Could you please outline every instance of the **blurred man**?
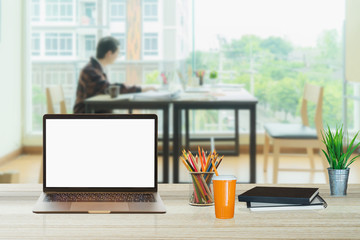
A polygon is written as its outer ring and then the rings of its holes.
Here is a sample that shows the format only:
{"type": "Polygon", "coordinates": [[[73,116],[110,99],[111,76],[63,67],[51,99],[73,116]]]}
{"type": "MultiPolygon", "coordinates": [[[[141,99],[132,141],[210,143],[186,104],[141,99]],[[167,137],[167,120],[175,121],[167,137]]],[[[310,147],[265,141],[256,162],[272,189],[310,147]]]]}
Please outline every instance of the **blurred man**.
{"type": "MultiPolygon", "coordinates": [[[[85,107],[84,100],[93,96],[101,94],[105,94],[110,84],[104,71],[105,67],[114,63],[119,54],[119,49],[120,43],[116,38],[110,37],[105,37],[99,40],[96,51],[96,58],[92,57],[90,58],[90,62],[84,67],[80,73],[77,89],[76,96],[76,100],[75,105],[73,109],[74,113],[85,113],[85,107]]],[[[120,86],[120,93],[127,93],[140,92],[142,91],[141,87],[135,86],[127,86],[123,84],[115,84],[120,86]]],[[[105,113],[109,111],[98,111],[98,113],[105,113]]],[[[153,89],[148,88],[143,90],[147,91],[153,89]]]]}

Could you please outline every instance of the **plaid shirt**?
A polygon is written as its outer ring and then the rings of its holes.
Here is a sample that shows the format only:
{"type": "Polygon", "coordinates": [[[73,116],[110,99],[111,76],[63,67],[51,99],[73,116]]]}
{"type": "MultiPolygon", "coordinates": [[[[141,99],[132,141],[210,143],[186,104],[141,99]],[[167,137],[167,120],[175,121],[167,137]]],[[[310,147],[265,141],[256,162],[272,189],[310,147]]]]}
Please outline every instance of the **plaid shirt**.
{"type": "MultiPolygon", "coordinates": [[[[73,109],[74,113],[85,113],[85,107],[84,100],[93,96],[106,93],[106,89],[108,88],[110,84],[107,79],[107,77],[98,61],[95,58],[91,57],[89,62],[82,70],[80,74],[77,88],[75,105],[73,109]]],[[[141,92],[141,88],[133,86],[132,87],[128,87],[123,84],[120,84],[120,93],[141,92]]],[[[98,111],[104,113],[109,111],[98,111]]]]}

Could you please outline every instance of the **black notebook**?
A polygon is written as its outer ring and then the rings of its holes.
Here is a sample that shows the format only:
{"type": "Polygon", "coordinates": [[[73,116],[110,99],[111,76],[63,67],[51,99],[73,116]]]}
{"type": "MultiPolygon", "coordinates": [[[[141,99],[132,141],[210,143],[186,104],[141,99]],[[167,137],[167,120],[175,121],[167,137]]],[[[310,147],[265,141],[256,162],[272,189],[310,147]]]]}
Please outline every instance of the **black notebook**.
{"type": "Polygon", "coordinates": [[[287,187],[255,187],[247,191],[242,194],[238,195],[238,200],[245,202],[261,202],[274,203],[297,204],[302,204],[307,205],[311,203],[311,202],[319,192],[319,188],[309,188],[287,187]]]}

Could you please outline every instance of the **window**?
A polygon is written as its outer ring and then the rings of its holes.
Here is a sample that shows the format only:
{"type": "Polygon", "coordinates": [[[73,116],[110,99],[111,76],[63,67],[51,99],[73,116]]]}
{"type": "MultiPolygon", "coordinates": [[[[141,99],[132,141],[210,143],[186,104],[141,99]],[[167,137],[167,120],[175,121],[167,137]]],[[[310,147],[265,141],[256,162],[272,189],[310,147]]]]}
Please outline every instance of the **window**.
{"type": "Polygon", "coordinates": [[[71,56],[72,54],[72,34],[70,33],[46,33],[45,36],[45,55],[48,56],[71,56]]]}
{"type": "MultiPolygon", "coordinates": [[[[193,0],[174,1],[144,0],[139,1],[125,0],[30,0],[26,5],[30,14],[27,20],[30,34],[26,40],[29,44],[30,65],[27,75],[32,87],[31,95],[27,96],[27,121],[31,127],[28,131],[41,131],[41,117],[46,111],[46,101],[44,87],[52,84],[54,79],[58,79],[56,74],[45,75],[45,72],[67,72],[66,81],[69,91],[64,95],[70,102],[68,106],[69,112],[73,105],[79,71],[85,66],[84,54],[93,55],[97,41],[100,37],[112,34],[121,41],[121,54],[131,56],[134,51],[134,58],[116,63],[112,71],[123,71],[124,81],[141,84],[152,79],[144,71],[158,69],[160,73],[179,68],[186,76],[199,69],[205,69],[205,84],[207,84],[208,74],[211,70],[218,70],[220,83],[241,84],[258,98],[257,130],[262,131],[263,122],[299,122],[298,106],[303,82],[312,82],[325,87],[323,116],[331,126],[341,122],[341,105],[342,53],[343,25],[345,9],[345,0],[330,1],[326,0],[256,0],[252,1],[244,0],[193,0]],[[142,20],[127,18],[127,3],[139,2],[141,6],[131,6],[142,14],[142,20]],[[76,26],[81,25],[82,16],[94,19],[95,24],[79,28],[67,25],[72,20],[76,26]],[[179,21],[173,24],[169,16],[174,16],[179,21]],[[127,36],[135,36],[135,42],[129,42],[127,36]],[[104,28],[104,24],[112,21],[117,22],[104,28]],[[195,31],[194,42],[192,40],[192,23],[195,31]],[[194,21],[192,21],[192,1],[194,5],[194,21]],[[35,101],[41,101],[41,107],[35,106],[35,101]],[[126,30],[128,23],[135,27],[126,30]],[[71,56],[72,62],[63,56],[71,56]],[[166,13],[163,19],[161,9],[166,13]],[[138,31],[131,35],[134,28],[138,31]],[[165,9],[165,4],[172,7],[165,9]],[[166,59],[161,59],[163,52],[166,59]],[[306,11],[306,18],[302,17],[306,11]]],[[[233,124],[233,111],[226,112],[208,111],[200,116],[194,113],[192,132],[232,132],[233,124]],[[215,119],[209,126],[208,118],[215,119]]],[[[243,121],[240,125],[240,131],[246,133],[248,129],[247,123],[243,121]]],[[[357,112],[351,112],[348,119],[354,118],[357,112]]],[[[355,110],[355,103],[349,107],[349,111],[355,110]]],[[[114,75],[114,80],[122,77],[114,75]]],[[[239,114],[247,114],[245,110],[239,114]]]]}
{"type": "MultiPolygon", "coordinates": [[[[260,0],[252,1],[220,0],[216,1],[196,0],[194,4],[194,11],[195,46],[193,50],[193,70],[205,69],[206,75],[214,68],[218,71],[221,83],[240,84],[258,98],[257,111],[257,131],[263,131],[263,124],[267,122],[277,122],[302,123],[299,112],[303,88],[306,82],[324,86],[325,90],[323,112],[324,123],[333,126],[342,122],[341,96],[343,63],[342,58],[342,40],[345,0],[330,1],[322,0],[315,1],[307,0],[288,1],[284,0],[260,0]],[[216,17],[207,13],[216,11],[216,17]],[[306,12],[306,22],[302,16],[306,12]]],[[[196,114],[196,127],[190,129],[197,133],[211,130],[207,125],[208,119],[216,119],[216,116],[222,116],[225,120],[217,120],[217,131],[231,131],[227,125],[234,113],[230,111],[220,115],[214,112],[207,111],[208,117],[202,116],[199,110],[196,114]]],[[[240,131],[245,133],[249,131],[248,123],[241,121],[240,126],[240,131]]],[[[310,113],[308,119],[313,120],[314,110],[309,106],[310,113]]],[[[245,112],[240,111],[240,119],[246,119],[245,112]]]]}
{"type": "MultiPolygon", "coordinates": [[[[87,63],[90,56],[94,56],[98,40],[102,37],[112,35],[121,42],[119,60],[109,67],[107,76],[111,82],[125,83],[129,85],[141,85],[149,80],[144,73],[146,70],[159,69],[159,72],[164,71],[171,64],[185,68],[185,57],[181,57],[179,65],[175,55],[176,61],[165,66],[163,59],[158,59],[158,54],[161,50],[160,44],[162,41],[160,33],[163,29],[161,24],[144,24],[143,20],[144,14],[144,1],[122,0],[27,0],[25,5],[30,14],[26,16],[27,27],[26,32],[30,32],[25,41],[29,43],[26,56],[29,56],[26,76],[27,86],[31,87],[26,94],[26,125],[25,129],[27,138],[30,142],[33,136],[42,132],[42,117],[46,112],[46,87],[59,84],[63,86],[67,109],[70,114],[75,102],[77,85],[80,71],[87,63]],[[135,16],[127,18],[127,3],[131,4],[135,16]],[[146,36],[147,53],[151,57],[145,57],[144,53],[146,36]],[[39,16],[40,21],[35,22],[31,20],[39,16]],[[126,29],[129,25],[134,26],[130,29],[126,29]],[[129,60],[125,56],[129,55],[129,60]]],[[[180,48],[178,41],[168,40],[167,50],[175,54],[180,48]]],[[[149,11],[159,15],[160,5],[165,1],[155,1],[153,5],[156,9],[149,11]]],[[[173,32],[182,35],[183,28],[179,29],[164,29],[170,33],[171,40],[173,32]]],[[[179,9],[168,9],[168,13],[177,16],[179,9]]],[[[191,11],[184,7],[181,12],[191,11]]],[[[183,54],[180,56],[189,56],[189,52],[183,54]]],[[[184,42],[188,35],[184,34],[184,42]]]]}
{"type": "Polygon", "coordinates": [[[167,80],[165,81],[168,81],[169,76],[167,75],[170,75],[164,72],[160,73],[158,69],[157,70],[155,66],[155,69],[151,70],[145,69],[144,72],[144,79],[145,79],[144,83],[145,85],[148,84],[152,85],[156,84],[160,85],[161,84],[166,85],[167,83],[168,82],[164,82],[162,75],[166,76],[167,80]]]}
{"type": "Polygon", "coordinates": [[[126,75],[124,71],[116,70],[110,70],[109,75],[109,81],[112,83],[125,83],[126,77],[125,77],[126,75]]]}
{"type": "Polygon", "coordinates": [[[73,0],[46,0],[45,5],[46,3],[45,13],[46,21],[64,21],[66,22],[73,21],[73,0]]]}
{"type": "Polygon", "coordinates": [[[85,35],[84,37],[85,45],[84,43],[85,47],[85,57],[89,57],[95,54],[95,48],[96,42],[95,35],[85,35]]]}
{"type": "Polygon", "coordinates": [[[32,33],[31,44],[31,55],[34,56],[39,56],[40,54],[40,33],[32,33]]]}
{"type": "Polygon", "coordinates": [[[154,56],[158,55],[158,34],[156,33],[145,33],[144,36],[144,55],[147,56],[154,56]]]}
{"type": "Polygon", "coordinates": [[[82,24],[87,25],[94,25],[96,20],[95,16],[96,14],[96,4],[91,2],[90,3],[86,2],[83,7],[84,7],[83,11],[84,11],[83,15],[82,24]]]}
{"type": "Polygon", "coordinates": [[[118,55],[122,56],[125,56],[126,54],[126,49],[125,34],[123,33],[112,33],[114,34],[110,34],[114,37],[119,40],[120,44],[120,54],[118,55]]]}
{"type": "Polygon", "coordinates": [[[41,0],[32,0],[31,11],[31,16],[32,16],[31,20],[34,21],[40,21],[40,3],[39,1],[41,0]]]}
{"type": "Polygon", "coordinates": [[[156,0],[144,0],[143,4],[144,4],[143,10],[144,14],[144,21],[157,21],[158,19],[158,1],[156,0]]]}
{"type": "Polygon", "coordinates": [[[110,21],[125,21],[126,5],[126,1],[124,0],[111,0],[110,5],[110,21]]]}

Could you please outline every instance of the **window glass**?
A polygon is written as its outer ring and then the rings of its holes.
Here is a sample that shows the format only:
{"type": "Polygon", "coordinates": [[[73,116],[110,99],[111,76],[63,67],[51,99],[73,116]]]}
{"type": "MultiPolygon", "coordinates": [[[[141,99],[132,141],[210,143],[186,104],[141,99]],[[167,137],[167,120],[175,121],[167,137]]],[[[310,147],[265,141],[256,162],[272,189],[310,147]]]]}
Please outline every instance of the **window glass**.
{"type": "Polygon", "coordinates": [[[144,8],[143,6],[144,12],[144,21],[157,21],[158,19],[158,1],[156,0],[144,0],[143,5],[144,3],[144,8]]]}
{"type": "MultiPolygon", "coordinates": [[[[269,122],[301,123],[300,112],[301,99],[305,82],[324,86],[323,115],[324,123],[333,126],[342,122],[342,111],[341,98],[342,94],[343,44],[343,29],[345,0],[330,1],[322,0],[315,1],[307,0],[296,1],[278,0],[255,0],[251,1],[241,0],[237,1],[227,0],[216,1],[196,0],[194,10],[195,50],[191,58],[194,70],[205,70],[205,84],[210,84],[209,72],[213,70],[218,71],[218,81],[224,84],[238,84],[257,97],[259,101],[257,105],[257,131],[263,131],[263,124],[269,122]]],[[[218,129],[230,132],[234,115],[233,111],[206,111],[202,113],[195,112],[197,120],[191,128],[195,132],[201,132],[218,129]],[[218,119],[211,123],[207,119],[218,119]]],[[[249,124],[245,121],[240,121],[240,132],[249,132],[249,124]]],[[[310,123],[314,126],[314,106],[308,106],[310,123]]],[[[240,111],[240,119],[248,119],[245,112],[240,111]]]]}
{"type": "Polygon", "coordinates": [[[121,21],[125,21],[125,13],[126,1],[124,0],[111,0],[110,3],[110,20],[116,22],[121,21]]]}
{"type": "Polygon", "coordinates": [[[126,47],[125,37],[125,33],[112,33],[111,35],[117,39],[120,43],[120,51],[119,55],[121,56],[125,56],[126,54],[126,50],[125,45],[126,47]]]}
{"type": "Polygon", "coordinates": [[[40,0],[32,0],[31,3],[31,14],[32,18],[31,20],[35,22],[36,21],[40,21],[40,0]]]}
{"type": "Polygon", "coordinates": [[[95,51],[96,37],[95,35],[86,35],[84,36],[85,40],[85,56],[84,56],[87,60],[90,56],[94,56],[95,55],[95,51]]]}
{"type": "MultiPolygon", "coordinates": [[[[142,0],[139,5],[126,6],[135,1],[117,0],[87,1],[79,0],[32,0],[27,4],[29,8],[29,35],[26,40],[29,44],[30,72],[26,75],[32,92],[27,98],[27,120],[29,132],[41,131],[41,117],[46,111],[46,101],[45,88],[54,84],[63,85],[68,113],[72,112],[79,73],[91,56],[95,56],[96,44],[100,37],[112,35],[120,40],[120,58],[109,70],[115,80],[132,85],[147,83],[165,85],[164,80],[172,81],[173,72],[181,72],[184,79],[192,79],[196,70],[205,70],[205,84],[212,84],[208,73],[215,69],[218,73],[218,82],[224,84],[236,84],[243,87],[258,98],[257,113],[257,131],[263,131],[264,122],[290,122],[297,123],[301,122],[299,109],[304,83],[308,82],[324,86],[323,120],[333,126],[341,121],[342,112],[341,99],[343,60],[343,31],[345,0],[290,0],[194,0],[194,20],[191,0],[174,1],[142,0]],[[139,13],[140,18],[132,14],[135,10],[139,13]],[[135,9],[127,14],[127,7],[135,9]]],[[[192,118],[190,128],[192,132],[232,132],[234,127],[234,111],[196,111],[188,116],[192,118]]],[[[350,125],[359,120],[353,110],[358,108],[355,102],[351,102],[348,107],[348,121],[350,125]]],[[[249,127],[245,111],[240,111],[240,132],[248,133],[249,127]]],[[[310,120],[315,112],[310,105],[310,120]]]]}
{"type": "Polygon", "coordinates": [[[144,55],[146,56],[150,56],[157,55],[158,53],[158,34],[156,33],[145,33],[144,36],[144,55]]]}
{"type": "Polygon", "coordinates": [[[31,46],[31,52],[32,56],[39,56],[40,54],[40,33],[32,33],[31,46]]]}
{"type": "Polygon", "coordinates": [[[55,21],[66,22],[73,21],[73,6],[74,8],[73,0],[45,0],[45,10],[46,8],[45,15],[45,19],[50,22],[55,21]]]}

